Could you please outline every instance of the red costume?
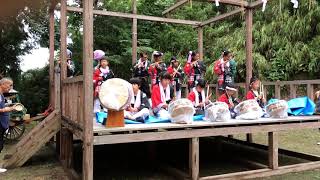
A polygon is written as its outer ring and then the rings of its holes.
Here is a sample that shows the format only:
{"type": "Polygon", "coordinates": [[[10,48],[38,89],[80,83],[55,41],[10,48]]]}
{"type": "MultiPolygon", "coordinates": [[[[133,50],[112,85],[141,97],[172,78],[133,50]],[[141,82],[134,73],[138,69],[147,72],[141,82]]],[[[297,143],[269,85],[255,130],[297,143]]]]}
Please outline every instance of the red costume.
{"type": "Polygon", "coordinates": [[[98,93],[100,89],[101,84],[108,79],[113,78],[114,76],[113,72],[108,68],[106,69],[97,68],[94,72],[93,77],[94,89],[95,89],[94,93],[94,97],[97,97],[98,95],[98,93]]]}
{"type": "Polygon", "coordinates": [[[229,96],[225,93],[221,95],[218,99],[219,102],[224,102],[229,106],[227,107],[231,108],[231,103],[232,102],[234,104],[232,100],[232,98],[230,103],[230,101],[229,96]]]}
{"type": "Polygon", "coordinates": [[[153,87],[157,82],[158,71],[156,67],[154,66],[149,66],[148,72],[151,78],[151,86],[153,87]]]}
{"type": "Polygon", "coordinates": [[[252,90],[251,90],[247,92],[246,99],[248,100],[257,98],[256,97],[256,96],[252,90]]]}
{"type": "Polygon", "coordinates": [[[152,102],[152,106],[153,110],[155,108],[160,109],[164,104],[168,104],[171,100],[173,97],[173,90],[169,85],[167,88],[163,89],[161,85],[158,85],[161,83],[154,85],[152,89],[152,94],[151,98],[152,102]]]}

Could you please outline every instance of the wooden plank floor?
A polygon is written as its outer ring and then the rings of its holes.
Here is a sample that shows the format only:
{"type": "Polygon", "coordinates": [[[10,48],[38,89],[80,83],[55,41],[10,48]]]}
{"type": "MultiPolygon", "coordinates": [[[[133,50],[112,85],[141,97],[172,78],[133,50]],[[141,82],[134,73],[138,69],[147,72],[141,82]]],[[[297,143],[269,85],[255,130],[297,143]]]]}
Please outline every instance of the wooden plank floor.
{"type": "Polygon", "coordinates": [[[158,131],[165,130],[175,129],[198,128],[214,127],[229,126],[239,126],[246,125],[246,126],[250,125],[255,126],[253,125],[272,124],[281,124],[288,123],[303,122],[320,121],[320,115],[316,115],[314,116],[291,116],[287,118],[279,119],[265,118],[261,118],[257,120],[239,120],[233,119],[229,121],[223,122],[215,122],[197,121],[190,124],[184,124],[164,123],[142,124],[126,124],[125,127],[109,128],[97,123],[94,123],[93,131],[95,135],[101,135],[120,132],[141,131],[156,130],[160,130],[158,131]]]}

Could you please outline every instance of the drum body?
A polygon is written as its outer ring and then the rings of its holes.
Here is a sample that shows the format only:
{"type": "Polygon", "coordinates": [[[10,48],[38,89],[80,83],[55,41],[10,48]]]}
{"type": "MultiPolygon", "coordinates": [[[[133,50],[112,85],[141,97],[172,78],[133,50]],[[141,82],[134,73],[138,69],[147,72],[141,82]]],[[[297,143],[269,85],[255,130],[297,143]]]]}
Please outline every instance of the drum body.
{"type": "Polygon", "coordinates": [[[237,119],[252,120],[259,119],[263,114],[263,112],[261,108],[257,102],[258,101],[251,99],[253,100],[247,100],[240,103],[236,106],[234,110],[237,114],[237,119]]]}
{"type": "Polygon", "coordinates": [[[192,102],[188,99],[184,98],[180,99],[179,99],[172,102],[168,105],[168,111],[170,115],[171,119],[171,122],[176,123],[183,124],[192,123],[193,121],[193,116],[195,112],[192,102]]]}
{"type": "Polygon", "coordinates": [[[271,118],[287,118],[288,116],[288,103],[284,100],[280,100],[278,101],[267,105],[266,108],[267,113],[270,117],[271,118]]]}
{"type": "Polygon", "coordinates": [[[229,109],[227,104],[223,102],[215,102],[210,104],[205,107],[205,116],[204,120],[212,122],[217,121],[227,121],[231,119],[231,117],[229,109]]]}

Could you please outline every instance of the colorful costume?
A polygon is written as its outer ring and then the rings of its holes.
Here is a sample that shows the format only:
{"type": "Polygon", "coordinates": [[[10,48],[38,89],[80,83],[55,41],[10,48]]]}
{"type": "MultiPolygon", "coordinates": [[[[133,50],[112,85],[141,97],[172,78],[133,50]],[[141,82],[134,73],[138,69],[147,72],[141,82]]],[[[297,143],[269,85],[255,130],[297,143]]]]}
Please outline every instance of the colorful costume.
{"type": "Polygon", "coordinates": [[[175,95],[176,98],[179,99],[181,98],[181,79],[182,79],[184,74],[181,68],[177,69],[176,70],[173,66],[169,66],[167,70],[168,73],[172,76],[173,80],[170,82],[172,82],[172,86],[175,87],[176,94],[175,95]]]}
{"type": "Polygon", "coordinates": [[[99,98],[98,100],[98,94],[100,90],[101,84],[108,79],[113,78],[114,78],[114,74],[113,74],[112,70],[109,69],[109,67],[104,68],[100,67],[101,68],[97,68],[94,72],[93,78],[94,88],[94,98],[95,96],[94,105],[94,112],[99,112],[101,110],[99,98]]]}

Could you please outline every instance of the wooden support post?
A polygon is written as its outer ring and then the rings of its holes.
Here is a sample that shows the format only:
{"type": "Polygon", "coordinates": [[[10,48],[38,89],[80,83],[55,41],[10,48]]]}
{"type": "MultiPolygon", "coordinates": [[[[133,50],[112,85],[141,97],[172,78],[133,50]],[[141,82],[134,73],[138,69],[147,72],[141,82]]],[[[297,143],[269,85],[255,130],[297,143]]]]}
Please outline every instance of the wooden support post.
{"type": "MultiPolygon", "coordinates": [[[[133,66],[136,62],[137,58],[137,18],[133,18],[132,29],[132,64],[133,66]]],[[[137,4],[136,0],[132,0],[132,8],[133,14],[137,14],[137,4]]]]}
{"type": "Polygon", "coordinates": [[[281,88],[279,84],[277,83],[279,82],[276,82],[275,89],[275,98],[280,99],[281,99],[281,88]]]}
{"type": "Polygon", "coordinates": [[[50,98],[50,102],[49,104],[53,105],[55,109],[55,92],[54,87],[55,89],[54,76],[54,36],[55,38],[54,33],[55,33],[54,28],[54,10],[52,9],[50,9],[49,14],[49,74],[50,80],[49,84],[50,98]]]}
{"type": "Polygon", "coordinates": [[[60,29],[60,44],[61,42],[60,49],[61,73],[61,79],[63,80],[66,78],[67,74],[67,4],[66,0],[61,0],[61,5],[60,29]]]}
{"type": "Polygon", "coordinates": [[[189,167],[191,180],[198,180],[199,178],[199,138],[191,138],[189,142],[189,167]]]}
{"type": "Polygon", "coordinates": [[[200,56],[200,60],[203,60],[204,53],[203,50],[203,27],[198,27],[198,51],[200,56]]]}
{"type": "Polygon", "coordinates": [[[268,135],[268,151],[269,167],[271,169],[278,169],[278,136],[277,132],[269,132],[268,135]]]}
{"type": "Polygon", "coordinates": [[[83,180],[93,180],[93,95],[92,91],[93,87],[92,81],[93,77],[92,59],[93,51],[93,0],[83,0],[83,33],[84,31],[83,38],[83,62],[84,88],[83,95],[84,99],[83,110],[82,108],[84,123],[84,129],[83,150],[84,148],[83,155],[83,180]]]}
{"type": "Polygon", "coordinates": [[[290,84],[290,99],[296,98],[296,92],[297,86],[294,84],[290,84]]]}
{"type": "Polygon", "coordinates": [[[307,96],[312,100],[314,100],[314,85],[312,84],[307,84],[307,96]]]}
{"type": "Polygon", "coordinates": [[[250,80],[252,76],[253,64],[253,56],[252,58],[253,44],[252,40],[253,36],[252,34],[253,26],[253,10],[251,9],[246,9],[246,88],[247,92],[249,90],[249,86],[250,80]]]}
{"type": "MultiPolygon", "coordinates": [[[[250,80],[252,76],[253,64],[253,59],[252,54],[253,48],[253,44],[252,40],[253,36],[253,10],[248,8],[246,10],[246,21],[245,19],[246,25],[246,92],[250,91],[249,90],[250,80]]],[[[252,134],[247,134],[247,140],[248,142],[252,142],[252,134]]]]}

